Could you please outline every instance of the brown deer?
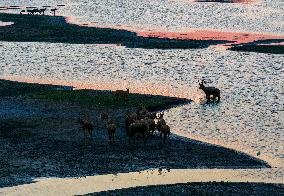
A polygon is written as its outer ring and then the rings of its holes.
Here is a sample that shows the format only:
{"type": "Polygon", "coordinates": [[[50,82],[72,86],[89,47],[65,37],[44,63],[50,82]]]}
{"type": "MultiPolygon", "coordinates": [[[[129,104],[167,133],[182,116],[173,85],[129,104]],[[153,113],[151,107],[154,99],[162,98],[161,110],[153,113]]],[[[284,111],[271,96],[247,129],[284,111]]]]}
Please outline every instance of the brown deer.
{"type": "Polygon", "coordinates": [[[84,131],[85,138],[88,139],[88,136],[91,141],[92,141],[92,132],[94,128],[94,127],[93,123],[85,121],[81,119],[78,119],[78,121],[80,125],[84,131]]]}
{"type": "Polygon", "coordinates": [[[205,82],[203,79],[199,85],[199,89],[203,90],[203,91],[206,95],[207,102],[210,102],[211,98],[211,94],[213,97],[213,102],[217,97],[218,101],[217,99],[218,103],[220,100],[220,90],[218,88],[212,87],[206,87],[203,85],[207,83],[205,82]]]}
{"type": "Polygon", "coordinates": [[[115,143],[115,139],[114,141],[116,129],[117,127],[114,121],[112,120],[109,122],[108,123],[106,127],[107,127],[107,130],[109,138],[109,143],[110,145],[115,143]]]}
{"type": "Polygon", "coordinates": [[[138,120],[136,121],[135,122],[130,124],[130,125],[127,130],[126,128],[128,139],[129,137],[129,145],[131,142],[131,138],[133,138],[138,135],[142,136],[144,143],[145,145],[147,140],[149,130],[149,126],[147,122],[148,121],[142,120],[138,120]]]}
{"type": "Polygon", "coordinates": [[[99,119],[102,125],[105,126],[106,126],[107,123],[109,119],[109,114],[107,112],[103,111],[102,113],[101,111],[100,118],[101,119],[99,119]]]}
{"type": "Polygon", "coordinates": [[[168,125],[164,124],[159,127],[159,128],[161,136],[163,136],[163,143],[165,143],[167,138],[170,134],[170,127],[168,125]]]}
{"type": "Polygon", "coordinates": [[[164,116],[164,112],[161,112],[158,117],[157,125],[156,126],[158,130],[158,131],[160,134],[160,138],[163,138],[163,143],[165,143],[167,138],[170,134],[170,128],[166,123],[166,122],[163,117],[164,116]]]}
{"type": "Polygon", "coordinates": [[[129,93],[129,88],[127,88],[126,91],[122,90],[116,90],[114,93],[116,101],[117,101],[121,98],[125,100],[123,101],[128,101],[129,93]]]}

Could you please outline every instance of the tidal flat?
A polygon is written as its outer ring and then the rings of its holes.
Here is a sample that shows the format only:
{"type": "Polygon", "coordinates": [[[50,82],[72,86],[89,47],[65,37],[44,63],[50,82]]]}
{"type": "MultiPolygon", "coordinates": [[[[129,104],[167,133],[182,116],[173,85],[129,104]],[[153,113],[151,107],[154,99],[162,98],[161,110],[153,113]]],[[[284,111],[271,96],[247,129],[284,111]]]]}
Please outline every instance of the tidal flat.
{"type": "Polygon", "coordinates": [[[31,182],[33,178],[46,177],[80,177],[101,174],[114,174],[124,172],[142,171],[146,169],[179,169],[202,168],[226,168],[230,169],[259,168],[270,168],[268,164],[263,161],[242,153],[222,147],[201,142],[172,134],[169,140],[164,145],[160,138],[156,136],[150,137],[145,145],[139,137],[133,144],[129,145],[124,125],[125,116],[127,112],[135,110],[139,104],[143,104],[151,111],[156,111],[191,102],[189,100],[161,96],[133,94],[129,98],[129,105],[121,101],[116,104],[112,104],[115,100],[112,92],[89,90],[78,90],[68,91],[53,85],[32,84],[1,80],[0,85],[0,111],[1,115],[0,140],[3,147],[0,151],[1,158],[0,171],[0,187],[14,186],[31,182]],[[118,127],[115,138],[115,145],[109,145],[106,130],[99,120],[99,116],[102,111],[106,111],[116,120],[118,127]],[[95,128],[93,134],[93,142],[84,139],[83,131],[77,122],[77,118],[84,118],[93,121],[95,128]],[[58,95],[65,94],[59,100],[58,95]],[[101,102],[102,98],[107,101],[101,102]]]}

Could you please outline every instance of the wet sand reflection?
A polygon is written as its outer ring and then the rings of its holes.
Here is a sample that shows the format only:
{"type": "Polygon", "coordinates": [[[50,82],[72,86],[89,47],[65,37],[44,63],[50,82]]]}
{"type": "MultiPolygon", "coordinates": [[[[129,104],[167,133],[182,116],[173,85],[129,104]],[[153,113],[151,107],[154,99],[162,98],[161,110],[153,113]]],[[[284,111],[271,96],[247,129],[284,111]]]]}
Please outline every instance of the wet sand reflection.
{"type": "Polygon", "coordinates": [[[175,169],[171,170],[163,169],[155,169],[153,170],[145,170],[140,172],[136,172],[113,174],[93,176],[89,176],[81,178],[57,178],[35,179],[35,183],[28,184],[5,188],[0,189],[0,192],[4,194],[15,195],[39,195],[78,195],[96,192],[141,186],[172,184],[194,182],[219,182],[223,181],[228,182],[251,182],[278,183],[283,184],[283,176],[273,175],[278,173],[277,169],[264,169],[260,170],[256,169],[201,169],[175,169]]]}

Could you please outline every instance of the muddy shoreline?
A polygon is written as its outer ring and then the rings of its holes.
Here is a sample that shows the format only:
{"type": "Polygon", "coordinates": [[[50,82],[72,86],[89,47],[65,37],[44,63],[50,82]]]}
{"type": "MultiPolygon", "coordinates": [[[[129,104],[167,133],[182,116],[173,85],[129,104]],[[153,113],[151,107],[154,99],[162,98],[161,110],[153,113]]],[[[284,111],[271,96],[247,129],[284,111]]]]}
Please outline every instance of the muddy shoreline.
{"type": "MultiPolygon", "coordinates": [[[[265,168],[270,167],[267,163],[240,152],[178,136],[173,134],[169,142],[164,145],[159,137],[149,138],[145,146],[139,137],[132,145],[128,144],[124,126],[124,117],[127,112],[136,108],[134,102],[129,105],[120,105],[111,108],[108,102],[98,106],[96,101],[84,103],[77,101],[49,99],[50,95],[44,98],[35,96],[37,90],[54,92],[52,85],[28,84],[1,80],[0,87],[0,113],[1,117],[0,134],[0,142],[2,147],[0,151],[0,187],[6,187],[29,183],[35,178],[40,177],[79,177],[100,174],[112,174],[124,172],[139,171],[156,168],[173,169],[204,168],[265,168]],[[117,121],[118,127],[115,144],[109,146],[105,129],[98,119],[101,111],[107,111],[117,121]],[[83,133],[77,122],[78,116],[92,120],[96,126],[93,134],[93,143],[85,140],[83,133]]],[[[163,101],[153,103],[160,103],[156,108],[150,104],[153,110],[172,107],[177,103],[177,98],[158,97],[163,101]]],[[[144,95],[136,95],[137,97],[141,96],[145,104],[156,96],[147,95],[147,100],[144,95]]],[[[95,92],[97,97],[101,96],[102,91],[95,92]]],[[[179,100],[179,104],[189,102],[184,100],[179,100]]],[[[81,96],[87,96],[89,91],[81,96]]]]}
{"type": "MultiPolygon", "coordinates": [[[[237,40],[226,37],[226,32],[223,38],[199,38],[192,35],[186,38],[187,34],[183,34],[185,38],[180,39],[181,34],[172,35],[168,37],[159,36],[162,33],[152,36],[153,32],[146,36],[140,36],[140,32],[134,32],[122,29],[94,27],[90,26],[83,26],[66,22],[69,19],[62,16],[44,16],[24,15],[0,13],[0,21],[5,22],[12,22],[12,25],[4,26],[0,27],[0,41],[17,42],[44,42],[57,43],[80,44],[113,44],[130,48],[159,49],[195,49],[206,48],[213,45],[232,45],[228,49],[230,50],[244,52],[253,52],[277,54],[283,54],[284,50],[284,44],[274,45],[274,43],[280,43],[284,41],[284,38],[263,38],[257,41],[251,41],[247,43],[237,44],[237,40]],[[262,45],[258,43],[265,43],[268,45],[262,45]]],[[[245,36],[244,32],[240,37],[245,36]]]]}
{"type": "Polygon", "coordinates": [[[44,42],[57,43],[80,44],[113,44],[125,46],[129,48],[161,49],[190,49],[205,48],[211,45],[215,45],[223,43],[227,43],[227,41],[219,40],[184,40],[161,38],[152,38],[139,36],[134,32],[123,30],[108,28],[91,27],[81,26],[74,24],[70,24],[66,22],[66,18],[62,16],[40,16],[28,15],[10,14],[0,13],[0,21],[7,22],[14,22],[14,24],[9,26],[4,26],[0,28],[0,41],[19,42],[44,42]]]}
{"type": "Polygon", "coordinates": [[[211,182],[207,183],[189,183],[185,184],[165,185],[156,186],[138,187],[125,189],[121,189],[112,191],[104,191],[97,193],[92,193],[86,194],[86,196],[99,195],[150,195],[154,193],[157,195],[241,195],[269,195],[267,194],[276,195],[274,194],[280,195],[284,194],[284,186],[280,184],[251,183],[237,183],[215,182],[211,182]]]}
{"type": "Polygon", "coordinates": [[[284,194],[284,186],[280,184],[251,183],[239,183],[217,182],[210,182],[208,183],[192,183],[169,185],[152,186],[142,187],[138,187],[125,189],[121,189],[112,191],[102,191],[104,192],[86,194],[86,196],[105,195],[150,195],[154,193],[157,195],[186,195],[184,196],[191,195],[235,195],[237,196],[241,194],[244,195],[269,195],[267,194],[276,195],[274,194],[280,195],[284,194]]]}

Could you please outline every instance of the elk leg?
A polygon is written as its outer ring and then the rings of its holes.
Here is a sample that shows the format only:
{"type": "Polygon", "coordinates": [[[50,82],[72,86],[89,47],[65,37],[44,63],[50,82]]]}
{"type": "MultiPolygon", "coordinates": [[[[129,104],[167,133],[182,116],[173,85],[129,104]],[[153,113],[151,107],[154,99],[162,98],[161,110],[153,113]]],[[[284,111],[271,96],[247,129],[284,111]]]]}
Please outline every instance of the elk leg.
{"type": "Polygon", "coordinates": [[[210,95],[207,94],[206,96],[207,102],[210,102],[210,95]]]}
{"type": "Polygon", "coordinates": [[[93,140],[92,135],[92,133],[89,129],[88,134],[91,142],[93,140]]]}
{"type": "Polygon", "coordinates": [[[108,134],[109,136],[109,142],[110,146],[112,144],[111,140],[112,142],[112,137],[110,133],[108,134]]]}
{"type": "Polygon", "coordinates": [[[145,132],[143,135],[144,144],[146,144],[146,142],[147,138],[145,132]]]}
{"type": "Polygon", "coordinates": [[[213,102],[215,102],[216,97],[217,96],[213,95],[213,102]]]}
{"type": "Polygon", "coordinates": [[[164,134],[163,144],[164,143],[165,145],[166,142],[167,134],[164,134]]]}
{"type": "Polygon", "coordinates": [[[90,129],[89,134],[92,142],[93,139],[92,134],[92,130],[91,131],[90,129]]]}

